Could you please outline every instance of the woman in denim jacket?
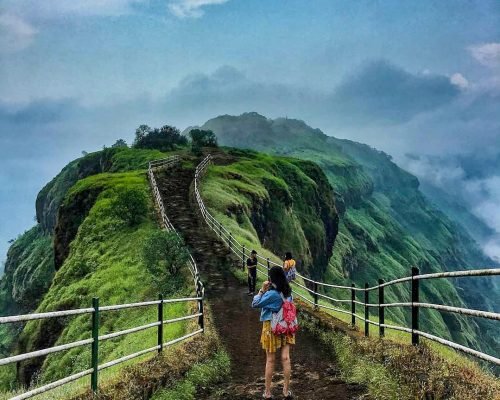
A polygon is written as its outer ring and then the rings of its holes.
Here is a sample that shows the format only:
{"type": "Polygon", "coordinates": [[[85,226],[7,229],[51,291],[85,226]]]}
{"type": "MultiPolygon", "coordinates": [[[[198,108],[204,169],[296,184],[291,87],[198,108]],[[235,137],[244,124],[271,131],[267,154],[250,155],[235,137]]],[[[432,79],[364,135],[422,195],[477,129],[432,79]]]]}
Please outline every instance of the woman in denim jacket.
{"type": "Polygon", "coordinates": [[[266,281],[253,300],[252,307],[261,309],[260,319],[263,323],[261,338],[261,344],[266,353],[265,384],[265,390],[263,398],[268,399],[272,398],[271,391],[272,376],[274,372],[275,356],[277,349],[281,348],[281,358],[283,367],[284,377],[283,395],[287,399],[291,399],[292,395],[289,386],[291,372],[290,349],[290,345],[295,345],[295,335],[282,335],[278,336],[272,333],[271,326],[272,314],[279,311],[281,309],[283,302],[281,294],[287,299],[291,299],[291,288],[286,278],[284,270],[280,266],[275,266],[270,269],[269,274],[270,281],[266,281]]]}

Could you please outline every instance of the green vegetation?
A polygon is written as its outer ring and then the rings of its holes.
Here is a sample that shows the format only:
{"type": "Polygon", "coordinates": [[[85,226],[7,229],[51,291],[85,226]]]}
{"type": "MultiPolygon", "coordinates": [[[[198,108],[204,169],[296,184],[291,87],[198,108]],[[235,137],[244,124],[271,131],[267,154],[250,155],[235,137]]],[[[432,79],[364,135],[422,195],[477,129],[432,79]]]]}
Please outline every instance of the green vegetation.
{"type": "Polygon", "coordinates": [[[141,125],[136,131],[136,136],[132,147],[146,149],[156,149],[162,151],[169,151],[174,150],[180,146],[185,146],[188,142],[186,137],[182,135],[177,128],[167,125],[160,128],[155,128],[153,129],[146,125],[141,125]]]}
{"type": "Polygon", "coordinates": [[[202,154],[202,147],[209,147],[214,148],[218,147],[217,138],[213,132],[209,130],[207,131],[198,129],[194,129],[189,132],[191,139],[191,150],[194,154],[198,156],[202,154]]]}
{"type": "Polygon", "coordinates": [[[113,201],[111,207],[116,217],[122,220],[130,226],[136,226],[143,220],[147,213],[148,209],[148,201],[146,191],[141,188],[137,188],[131,189],[127,187],[121,187],[117,192],[113,201]]]}
{"type": "Polygon", "coordinates": [[[201,387],[209,387],[224,380],[228,375],[230,371],[230,360],[228,355],[224,350],[219,350],[212,358],[202,363],[198,363],[194,365],[181,382],[178,382],[174,388],[170,389],[161,390],[155,393],[151,400],[195,400],[197,390],[201,387]]]}
{"type": "MultiPolygon", "coordinates": [[[[94,175],[78,182],[69,192],[64,202],[71,203],[73,198],[81,198],[81,194],[99,189],[99,194],[88,215],[80,226],[77,235],[71,244],[71,250],[61,269],[56,273],[52,285],[37,310],[41,312],[63,309],[89,307],[92,297],[99,297],[102,305],[126,303],[156,298],[157,294],[152,283],[152,277],[142,261],[142,244],[151,233],[158,229],[152,218],[145,219],[137,226],[133,227],[116,214],[113,206],[124,191],[147,190],[147,182],[144,172],[128,172],[124,173],[94,175]]],[[[34,321],[27,324],[19,339],[18,350],[24,352],[57,344],[66,343],[90,337],[91,329],[88,315],[74,317],[61,326],[51,320],[34,321]]],[[[64,353],[48,356],[41,365],[40,382],[46,382],[58,379],[86,368],[89,364],[90,347],[73,349],[64,353]]],[[[102,362],[155,345],[156,341],[155,331],[144,331],[101,344],[100,354],[102,362]]],[[[102,315],[102,334],[146,324],[157,319],[155,307],[144,310],[129,310],[125,312],[109,312],[102,315]]],[[[21,381],[30,382],[33,363],[28,362],[20,368],[21,381]]],[[[186,306],[181,304],[167,306],[167,316],[186,314],[186,306]]],[[[166,339],[181,335],[184,331],[182,324],[166,329],[166,339]]],[[[183,293],[184,285],[178,288],[177,293],[183,293]]]]}
{"type": "MultiPolygon", "coordinates": [[[[365,145],[328,136],[298,120],[282,118],[271,120],[255,113],[247,113],[240,116],[221,116],[208,121],[200,128],[214,131],[221,144],[249,148],[274,154],[292,156],[316,162],[321,168],[332,186],[339,215],[338,233],[328,267],[315,268],[319,274],[313,276],[326,282],[362,286],[367,282],[372,286],[381,278],[387,280],[409,275],[411,267],[416,266],[424,273],[491,266],[492,262],[483,255],[476,244],[463,230],[430,204],[420,192],[418,180],[394,164],[388,155],[365,145]]],[[[458,315],[421,310],[423,319],[422,327],[430,332],[496,355],[500,344],[491,321],[475,320],[458,315]]],[[[491,279],[471,279],[426,281],[422,285],[422,300],[442,304],[492,310],[500,292],[491,279]]],[[[386,289],[386,301],[409,301],[409,289],[406,283],[386,289]]],[[[389,317],[398,323],[409,323],[409,313],[407,309],[390,308],[389,317]]],[[[244,236],[261,223],[254,219],[245,224],[240,224],[238,236],[244,236]]],[[[209,204],[219,212],[222,219],[228,212],[223,201],[219,204],[215,200],[209,204]]],[[[349,293],[328,289],[329,294],[337,298],[349,298],[349,293]]],[[[291,241],[292,249],[298,253],[302,253],[301,243],[291,241]]],[[[285,236],[285,231],[276,231],[275,236],[285,236]]],[[[212,185],[213,192],[223,190],[212,185]]],[[[260,240],[266,248],[276,250],[260,240]]],[[[236,185],[228,181],[226,185],[236,185]]]]}
{"type": "Polygon", "coordinates": [[[457,400],[474,400],[478,399],[495,400],[500,393],[500,383],[491,375],[485,374],[477,365],[467,362],[464,357],[445,359],[425,344],[418,347],[393,343],[383,340],[351,336],[343,332],[333,330],[327,320],[320,321],[307,311],[301,313],[301,323],[304,328],[313,332],[332,353],[341,369],[343,380],[363,384],[367,387],[370,397],[376,400],[409,399],[422,399],[427,398],[457,400]]]}
{"type": "Polygon", "coordinates": [[[165,294],[171,293],[179,283],[177,279],[182,268],[185,267],[189,259],[189,252],[182,238],[176,232],[170,231],[153,231],[145,240],[143,247],[142,255],[143,261],[160,291],[165,294]]]}
{"type": "MultiPolygon", "coordinates": [[[[247,151],[230,150],[222,156],[233,162],[227,165],[210,167],[202,186],[202,195],[208,207],[213,210],[219,220],[232,231],[236,238],[249,246],[256,246],[260,243],[269,251],[281,255],[292,249],[305,270],[309,271],[312,275],[321,275],[326,268],[336,234],[335,223],[337,216],[330,187],[323,173],[312,163],[296,159],[276,157],[247,151]]],[[[258,246],[260,254],[264,256],[265,252],[258,246]]]]}
{"type": "MultiPolygon", "coordinates": [[[[10,248],[5,266],[5,273],[0,281],[0,315],[23,314],[35,309],[40,300],[49,287],[55,272],[54,267],[54,262],[51,236],[44,233],[40,225],[37,225],[17,238],[10,248]]],[[[0,355],[8,355],[12,349],[13,342],[22,327],[10,325],[0,325],[0,355]]]]}
{"type": "MultiPolygon", "coordinates": [[[[146,267],[143,258],[143,246],[147,238],[159,233],[151,201],[146,194],[149,190],[146,174],[147,162],[153,159],[163,158],[167,155],[156,150],[131,149],[124,147],[117,147],[86,155],[65,167],[57,177],[39,193],[37,210],[40,224],[17,239],[9,251],[6,273],[0,282],[1,315],[32,311],[42,312],[73,308],[85,308],[90,306],[92,297],[99,297],[102,306],[154,299],[158,297],[158,289],[154,282],[155,278],[146,267]],[[54,256],[50,228],[55,226],[57,251],[66,246],[65,255],[58,271],[54,272],[54,256]],[[65,241],[61,240],[68,231],[65,227],[74,227],[74,236],[65,241]]],[[[84,315],[66,318],[33,321],[23,326],[4,326],[2,336],[3,354],[9,354],[11,349],[19,353],[88,338],[91,333],[90,316],[84,315]]],[[[90,360],[90,345],[20,363],[17,370],[15,365],[0,368],[0,390],[13,390],[14,381],[21,385],[46,383],[88,368],[90,360]]],[[[104,342],[100,345],[100,363],[105,362],[156,345],[156,330],[150,329],[104,342]]],[[[150,323],[157,319],[156,307],[102,313],[100,335],[150,323]]],[[[185,269],[176,273],[169,282],[169,296],[183,296],[191,293],[190,280],[186,279],[189,272],[185,269]]],[[[165,318],[172,318],[189,314],[189,304],[176,303],[165,306],[165,318]]],[[[164,327],[165,341],[181,336],[186,331],[186,323],[181,322],[164,327]]]]}
{"type": "Polygon", "coordinates": [[[124,147],[117,147],[115,148],[107,148],[101,151],[92,153],[71,162],[50,182],[39,192],[36,201],[36,207],[37,219],[45,232],[52,233],[55,227],[57,215],[60,206],[69,189],[79,180],[87,177],[93,175],[106,172],[124,172],[128,171],[146,169],[149,161],[165,157],[168,155],[157,150],[131,149],[124,147]]]}

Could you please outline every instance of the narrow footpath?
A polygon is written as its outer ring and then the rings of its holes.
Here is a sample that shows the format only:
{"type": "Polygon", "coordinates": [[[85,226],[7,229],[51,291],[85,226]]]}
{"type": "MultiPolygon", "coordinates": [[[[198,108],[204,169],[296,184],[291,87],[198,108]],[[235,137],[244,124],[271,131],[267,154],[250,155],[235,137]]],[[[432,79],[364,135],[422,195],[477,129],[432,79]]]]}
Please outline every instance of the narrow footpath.
{"type": "MultiPolygon", "coordinates": [[[[215,325],[230,355],[232,369],[229,381],[214,388],[204,390],[198,393],[197,399],[260,399],[264,390],[264,369],[265,355],[259,344],[261,328],[258,311],[250,307],[251,299],[246,293],[246,288],[230,273],[230,267],[240,264],[229,251],[225,245],[206,225],[199,214],[192,191],[192,184],[194,177],[194,168],[177,166],[166,171],[157,171],[156,176],[168,216],[174,226],[184,238],[192,253],[201,272],[206,288],[206,295],[212,311],[215,325]]],[[[291,387],[295,399],[342,400],[363,398],[363,387],[346,383],[340,379],[338,368],[312,336],[304,331],[300,331],[297,337],[297,344],[291,352],[292,374],[291,387]]],[[[279,356],[276,357],[275,381],[279,383],[282,378],[279,356]]],[[[281,399],[281,385],[274,387],[274,399],[281,399]]]]}

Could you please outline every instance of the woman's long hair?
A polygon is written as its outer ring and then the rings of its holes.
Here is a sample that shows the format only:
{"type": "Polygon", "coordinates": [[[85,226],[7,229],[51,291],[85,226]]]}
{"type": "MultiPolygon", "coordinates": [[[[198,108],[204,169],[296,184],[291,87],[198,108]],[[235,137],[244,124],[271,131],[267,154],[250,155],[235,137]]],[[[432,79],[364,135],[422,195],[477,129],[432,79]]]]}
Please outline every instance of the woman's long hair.
{"type": "Polygon", "coordinates": [[[291,294],[291,288],[286,278],[285,272],[281,267],[277,266],[273,266],[269,272],[269,276],[271,283],[275,286],[277,291],[282,293],[287,299],[291,294]]]}

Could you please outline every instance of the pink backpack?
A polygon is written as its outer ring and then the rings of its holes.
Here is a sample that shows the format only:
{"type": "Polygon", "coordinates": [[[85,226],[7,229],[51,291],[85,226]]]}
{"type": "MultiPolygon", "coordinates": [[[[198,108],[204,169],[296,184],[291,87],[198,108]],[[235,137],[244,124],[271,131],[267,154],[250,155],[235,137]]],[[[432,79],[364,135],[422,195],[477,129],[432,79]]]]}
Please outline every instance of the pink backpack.
{"type": "Polygon", "coordinates": [[[277,336],[284,335],[293,335],[298,331],[299,327],[296,314],[296,308],[293,301],[289,301],[281,294],[283,304],[279,311],[272,314],[271,327],[273,334],[277,336]]]}

